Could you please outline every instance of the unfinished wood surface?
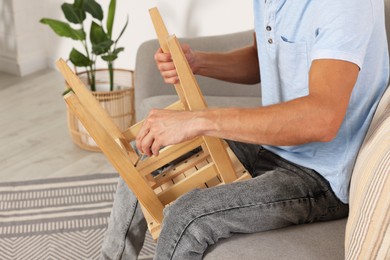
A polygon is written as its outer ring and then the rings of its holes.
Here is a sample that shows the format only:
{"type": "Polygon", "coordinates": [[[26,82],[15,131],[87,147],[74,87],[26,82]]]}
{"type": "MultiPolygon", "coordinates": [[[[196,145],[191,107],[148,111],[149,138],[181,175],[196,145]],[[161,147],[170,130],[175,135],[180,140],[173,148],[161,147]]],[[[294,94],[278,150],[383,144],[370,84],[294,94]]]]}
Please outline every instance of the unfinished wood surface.
{"type": "MultiPolygon", "coordinates": [[[[181,101],[187,105],[189,110],[203,109],[207,107],[207,105],[197,82],[179,43],[176,37],[168,35],[168,31],[157,8],[150,9],[150,13],[160,45],[164,52],[170,52],[180,81],[180,85],[175,86],[181,101]]],[[[211,156],[214,161],[223,181],[227,183],[233,182],[237,178],[232,164],[227,153],[226,153],[221,140],[213,137],[204,137],[204,140],[211,156]]]]}
{"type": "Polygon", "coordinates": [[[207,108],[206,102],[194,75],[187,60],[178,40],[175,35],[170,35],[166,40],[168,44],[170,55],[171,53],[179,79],[181,83],[181,88],[189,108],[189,110],[194,110],[207,108]]]}
{"type": "Polygon", "coordinates": [[[172,179],[175,183],[187,177],[184,174],[186,171],[194,167],[194,166],[202,161],[206,161],[209,156],[208,154],[203,151],[200,151],[200,152],[181,162],[168,169],[161,174],[155,177],[156,185],[157,186],[159,186],[168,181],[172,179]]]}
{"type": "Polygon", "coordinates": [[[160,224],[163,218],[162,211],[164,207],[161,202],[157,199],[156,195],[151,188],[138,173],[130,159],[126,150],[122,149],[122,145],[117,144],[115,136],[107,129],[112,129],[112,126],[103,126],[99,119],[94,116],[94,110],[86,107],[82,104],[76,94],[69,92],[64,98],[69,107],[75,114],[89,132],[103,152],[119,173],[129,187],[148,211],[153,218],[160,224]]]}
{"type": "MultiPolygon", "coordinates": [[[[212,137],[203,137],[195,142],[191,141],[190,145],[184,144],[175,145],[176,147],[181,146],[186,149],[179,149],[170,147],[166,149],[174,151],[161,151],[159,157],[152,157],[145,161],[141,161],[137,167],[143,176],[147,176],[151,171],[164,165],[183,152],[195,148],[194,144],[203,148],[202,156],[197,157],[192,157],[171,170],[161,173],[155,179],[154,191],[164,205],[169,204],[185,193],[195,188],[205,188],[235,181],[242,175],[242,179],[250,177],[249,173],[241,172],[237,175],[233,164],[226,149],[226,145],[220,139],[212,137]],[[197,160],[200,157],[204,160],[197,160]]],[[[157,8],[151,8],[150,13],[161,48],[165,53],[170,52],[179,77],[180,84],[175,84],[176,91],[182,104],[186,110],[194,110],[207,108],[206,102],[178,41],[175,36],[169,36],[166,28],[157,8]]],[[[125,132],[126,137],[135,136],[139,129],[141,124],[125,132]]],[[[160,229],[153,219],[149,219],[149,229],[155,231],[160,229]]],[[[152,236],[156,238],[158,235],[152,232],[152,236]]],[[[151,212],[143,212],[147,215],[151,212]]]]}
{"type": "Polygon", "coordinates": [[[161,230],[161,223],[155,221],[155,220],[141,203],[140,204],[141,208],[148,226],[149,231],[151,234],[151,235],[154,240],[157,240],[160,234],[161,230]]]}
{"type": "MultiPolygon", "coordinates": [[[[73,72],[69,67],[64,60],[59,59],[56,64],[58,68],[69,85],[75,93],[85,107],[94,111],[94,114],[110,133],[115,136],[116,139],[125,139],[122,133],[118,127],[114,124],[112,120],[107,113],[99,103],[92,95],[83,83],[73,72]]],[[[135,164],[138,162],[139,158],[137,154],[128,143],[122,144],[125,146],[129,154],[130,160],[135,164]]]]}
{"type": "MultiPolygon", "coordinates": [[[[58,67],[63,75],[76,94],[70,93],[64,97],[69,107],[83,124],[110,161],[137,197],[157,222],[161,222],[163,217],[162,212],[164,206],[160,202],[151,188],[146,182],[138,173],[134,166],[135,162],[131,161],[131,150],[135,153],[127,142],[123,141],[125,138],[113,122],[81,82],[64,61],[58,61],[58,67]]],[[[138,161],[138,156],[135,157],[138,161]]]]}
{"type": "MultiPolygon", "coordinates": [[[[153,8],[149,9],[150,16],[155,29],[156,34],[161,48],[164,53],[169,53],[169,49],[166,40],[169,35],[168,31],[162,18],[157,8],[153,8]]],[[[174,84],[175,89],[180,100],[186,109],[188,109],[188,106],[187,101],[184,96],[181,85],[181,82],[174,84]]]]}
{"type": "Polygon", "coordinates": [[[190,191],[199,186],[212,179],[218,175],[217,169],[215,167],[214,163],[210,163],[201,168],[196,171],[196,173],[189,176],[180,181],[176,185],[172,185],[162,191],[158,196],[162,203],[165,205],[175,200],[180,196],[190,191]]]}
{"type": "MultiPolygon", "coordinates": [[[[183,92],[190,110],[203,109],[207,107],[204,97],[194,76],[186,58],[176,37],[171,35],[167,40],[168,46],[180,80],[183,92]]],[[[230,159],[222,142],[219,138],[204,136],[203,138],[209,152],[213,160],[214,161],[224,183],[229,183],[234,181],[237,177],[230,159]]]]}

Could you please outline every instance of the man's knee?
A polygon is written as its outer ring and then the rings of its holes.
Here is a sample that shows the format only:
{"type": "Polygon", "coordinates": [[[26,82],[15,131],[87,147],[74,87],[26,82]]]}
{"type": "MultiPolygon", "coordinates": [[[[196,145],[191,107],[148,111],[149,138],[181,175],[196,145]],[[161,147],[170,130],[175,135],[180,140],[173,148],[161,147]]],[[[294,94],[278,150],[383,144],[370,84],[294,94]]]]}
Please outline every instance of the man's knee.
{"type": "Polygon", "coordinates": [[[181,196],[175,201],[170,205],[164,209],[164,216],[165,220],[170,219],[174,222],[186,220],[187,221],[191,220],[192,218],[196,218],[198,213],[197,211],[200,210],[198,199],[200,197],[198,196],[200,192],[198,188],[194,190],[189,192],[181,196]]]}

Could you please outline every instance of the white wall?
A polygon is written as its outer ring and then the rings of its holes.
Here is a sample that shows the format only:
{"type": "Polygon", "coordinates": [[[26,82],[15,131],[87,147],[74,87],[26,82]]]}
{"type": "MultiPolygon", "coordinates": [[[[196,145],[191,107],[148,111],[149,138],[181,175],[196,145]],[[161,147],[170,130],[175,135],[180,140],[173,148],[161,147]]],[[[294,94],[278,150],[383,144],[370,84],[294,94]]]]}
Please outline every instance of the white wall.
{"type": "MultiPolygon", "coordinates": [[[[12,4],[10,0],[5,0],[0,3],[0,64],[0,68],[2,71],[6,71],[6,63],[11,63],[12,60],[16,60],[16,39],[14,31],[15,26],[12,7],[12,4]]],[[[14,63],[14,70],[17,69],[15,61],[14,63]]]]}
{"type": "MultiPolygon", "coordinates": [[[[223,34],[251,29],[253,29],[252,0],[232,0],[149,0],[145,1],[139,0],[117,0],[117,13],[114,28],[114,35],[118,34],[124,23],[128,13],[129,17],[129,25],[124,35],[119,42],[119,46],[125,47],[125,52],[120,55],[114,66],[129,69],[134,69],[136,52],[140,44],[145,41],[156,37],[149,16],[148,9],[155,6],[158,7],[170,33],[174,33],[179,37],[190,37],[223,34]]],[[[35,29],[36,36],[45,43],[39,48],[45,52],[47,66],[53,67],[54,62],[60,57],[67,58],[72,47],[81,48],[77,43],[71,40],[57,37],[48,26],[39,25],[39,29],[35,29]]],[[[24,1],[30,5],[40,3],[42,16],[59,19],[63,19],[62,13],[59,6],[64,2],[61,0],[11,0],[17,2],[24,1]]],[[[109,2],[109,0],[98,0],[106,13],[109,2]]],[[[1,26],[0,28],[0,44],[2,39],[1,26]]],[[[104,67],[104,62],[99,64],[104,67]]],[[[22,19],[19,17],[13,17],[17,19],[22,19]]],[[[0,48],[0,59],[1,57],[1,46],[0,48]]],[[[74,2],[70,0],[66,2],[74,2]]]]}
{"type": "Polygon", "coordinates": [[[42,14],[42,1],[18,0],[2,0],[0,3],[0,71],[2,71],[21,76],[29,74],[47,67],[47,62],[45,49],[42,47],[44,42],[41,36],[40,38],[40,26],[37,22],[42,14]]]}

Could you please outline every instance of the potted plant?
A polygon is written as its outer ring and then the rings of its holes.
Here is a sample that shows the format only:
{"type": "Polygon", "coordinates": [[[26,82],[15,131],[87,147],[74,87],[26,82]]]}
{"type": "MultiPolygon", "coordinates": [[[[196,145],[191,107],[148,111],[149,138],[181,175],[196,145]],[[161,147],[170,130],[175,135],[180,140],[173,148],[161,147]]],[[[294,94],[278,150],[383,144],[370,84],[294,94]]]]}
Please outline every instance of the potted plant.
{"type": "MultiPolygon", "coordinates": [[[[73,47],[70,52],[68,60],[73,64],[78,75],[83,82],[89,87],[93,94],[107,111],[122,130],[128,128],[134,121],[134,107],[133,71],[120,69],[114,69],[114,61],[118,58],[118,54],[124,50],[123,46],[118,48],[117,44],[126,29],[128,22],[128,16],[122,29],[117,37],[113,38],[114,21],[116,9],[116,0],[111,0],[109,4],[105,24],[103,24],[104,17],[104,13],[100,4],[94,0],[74,0],[74,3],[64,3],[60,6],[67,21],[66,22],[54,19],[46,18],[42,18],[40,22],[47,25],[59,36],[72,39],[80,43],[81,51],[73,47]],[[100,58],[107,63],[107,68],[98,70],[96,66],[98,58],[100,58]],[[77,72],[76,67],[82,67],[85,71],[77,72]]],[[[68,109],[68,125],[73,141],[83,149],[98,151],[100,150],[82,125],[72,113],[68,109]]]]}

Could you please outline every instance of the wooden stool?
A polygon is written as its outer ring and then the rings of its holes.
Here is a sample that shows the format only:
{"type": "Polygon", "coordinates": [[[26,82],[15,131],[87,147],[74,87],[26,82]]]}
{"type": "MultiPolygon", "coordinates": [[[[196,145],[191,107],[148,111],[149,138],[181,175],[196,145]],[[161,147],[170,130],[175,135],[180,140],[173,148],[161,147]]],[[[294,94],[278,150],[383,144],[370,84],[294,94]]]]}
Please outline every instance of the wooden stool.
{"type": "MultiPolygon", "coordinates": [[[[154,239],[158,238],[163,217],[163,209],[181,195],[195,188],[205,188],[251,178],[244,168],[225,143],[221,139],[210,137],[199,137],[183,143],[162,148],[158,156],[152,156],[142,160],[133,149],[130,144],[135,138],[144,121],[142,121],[121,132],[90,92],[61,58],[57,63],[58,68],[73,91],[66,94],[64,98],[69,107],[79,119],[112,164],[141,203],[143,212],[148,223],[148,227],[154,239]],[[201,148],[199,152],[161,172],[160,174],[154,175],[157,170],[197,148],[201,148]]],[[[175,36],[166,37],[167,33],[157,9],[151,9],[151,15],[164,51],[169,51],[172,55],[181,83],[175,85],[180,100],[165,109],[182,110],[202,109],[207,107],[199,87],[175,36]]]]}

